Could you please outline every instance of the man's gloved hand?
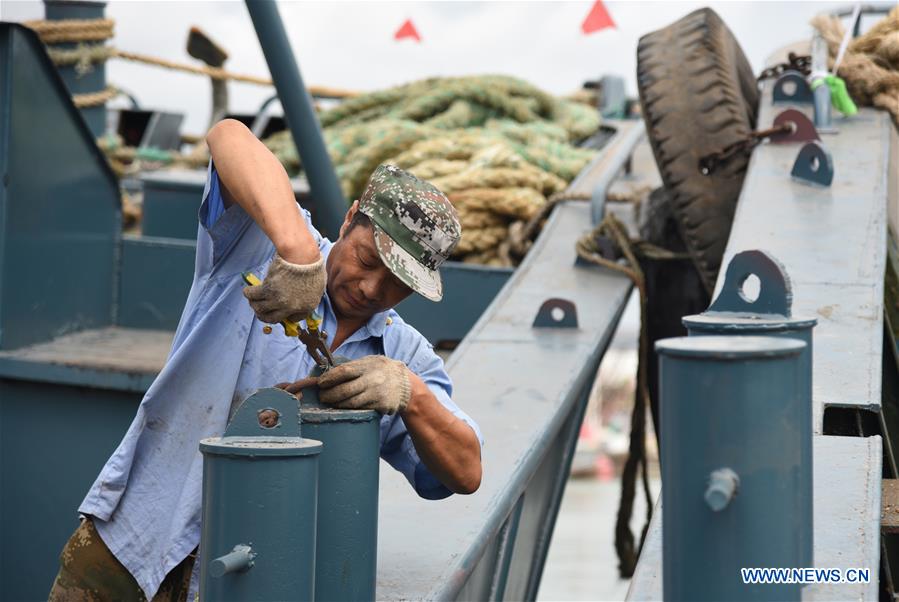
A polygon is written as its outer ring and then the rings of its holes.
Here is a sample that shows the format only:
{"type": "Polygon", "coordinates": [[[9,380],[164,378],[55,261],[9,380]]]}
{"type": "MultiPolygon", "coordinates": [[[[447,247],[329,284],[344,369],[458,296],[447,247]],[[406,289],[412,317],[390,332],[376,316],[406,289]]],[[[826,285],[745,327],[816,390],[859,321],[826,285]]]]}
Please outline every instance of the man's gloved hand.
{"type": "Polygon", "coordinates": [[[319,398],[322,403],[344,409],[369,409],[391,415],[404,410],[409,402],[411,391],[411,385],[405,363],[379,355],[371,355],[335,366],[319,377],[319,398]]]}
{"type": "Polygon", "coordinates": [[[261,285],[244,287],[243,292],[260,321],[274,324],[286,319],[293,322],[299,322],[316,309],[325,291],[327,277],[323,257],[313,264],[301,265],[289,263],[276,254],[261,285]]]}

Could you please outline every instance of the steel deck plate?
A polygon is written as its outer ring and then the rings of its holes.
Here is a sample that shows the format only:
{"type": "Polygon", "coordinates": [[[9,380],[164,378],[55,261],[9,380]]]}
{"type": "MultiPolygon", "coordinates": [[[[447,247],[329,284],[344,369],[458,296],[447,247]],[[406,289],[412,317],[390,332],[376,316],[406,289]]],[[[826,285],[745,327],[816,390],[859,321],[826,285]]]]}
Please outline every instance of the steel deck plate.
{"type": "Polygon", "coordinates": [[[143,392],[147,389],[164,365],[172,344],[175,332],[166,330],[150,330],[114,327],[108,327],[78,332],[62,336],[48,342],[8,351],[0,351],[0,378],[6,378],[143,392]]]}
{"type": "MultiPolygon", "coordinates": [[[[756,148],[751,159],[722,265],[726,265],[734,254],[753,248],[768,251],[784,264],[793,286],[793,316],[818,318],[814,334],[813,381],[814,431],[821,434],[825,406],[852,406],[879,411],[881,396],[881,364],[883,279],[886,257],[887,200],[891,122],[886,112],[863,108],[852,119],[835,119],[837,134],[822,134],[822,142],[833,156],[835,175],[831,188],[814,187],[791,179],[790,171],[801,144],[765,144],[756,148]]],[[[770,83],[762,96],[758,127],[767,127],[787,105],[771,106],[770,83]]],[[[811,107],[796,107],[812,118],[811,107]]],[[[718,291],[724,279],[719,277],[718,291]]]]}

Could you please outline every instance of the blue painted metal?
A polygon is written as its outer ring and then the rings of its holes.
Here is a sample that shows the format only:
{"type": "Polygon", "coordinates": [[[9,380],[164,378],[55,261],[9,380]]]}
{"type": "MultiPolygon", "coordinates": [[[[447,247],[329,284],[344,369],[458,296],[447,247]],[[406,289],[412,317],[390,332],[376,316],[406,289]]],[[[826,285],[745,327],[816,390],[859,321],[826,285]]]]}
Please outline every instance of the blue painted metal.
{"type": "Polygon", "coordinates": [[[834,163],[831,155],[820,141],[812,141],[805,144],[798,153],[790,175],[802,182],[826,187],[831,185],[834,175],[834,163]]]}
{"type": "Polygon", "coordinates": [[[258,436],[301,437],[301,427],[299,405],[296,397],[280,389],[274,388],[267,388],[259,390],[244,401],[235,413],[225,430],[224,437],[247,437],[258,436]],[[270,424],[264,421],[263,412],[274,412],[274,419],[270,424]]]}
{"type": "Polygon", "coordinates": [[[807,104],[813,102],[813,96],[810,88],[803,74],[797,71],[788,70],[778,77],[774,85],[772,94],[773,102],[778,103],[807,104]]]}
{"type": "Polygon", "coordinates": [[[312,600],[314,591],[317,502],[318,461],[322,443],[285,433],[298,432],[298,402],[292,395],[277,389],[263,389],[248,398],[239,408],[224,437],[207,438],[199,443],[204,457],[203,476],[203,499],[200,568],[200,597],[207,600],[312,600]],[[284,431],[262,426],[259,413],[272,408],[282,412],[284,431]]]}
{"type": "MultiPolygon", "coordinates": [[[[759,145],[753,152],[722,264],[744,250],[762,248],[778,258],[789,272],[794,296],[792,307],[795,314],[816,317],[812,392],[814,433],[819,436],[824,429],[824,413],[838,407],[855,419],[881,412],[883,328],[883,278],[886,260],[887,206],[895,207],[899,179],[895,178],[897,144],[894,126],[886,113],[862,107],[856,117],[840,121],[840,132],[827,138],[827,145],[840,169],[829,188],[803,185],[787,177],[797,151],[790,145],[759,145]]],[[[806,593],[814,599],[877,599],[880,558],[880,486],[883,473],[880,435],[863,438],[816,436],[813,441],[814,473],[814,555],[816,567],[871,567],[871,582],[859,584],[829,584],[806,587],[806,593]]],[[[662,517],[655,513],[628,596],[629,600],[657,600],[661,598],[662,517]]],[[[771,83],[764,83],[758,123],[769,123],[779,108],[772,105],[771,83]]],[[[797,108],[810,117],[812,108],[803,105],[797,108]]],[[[718,289],[724,288],[724,274],[718,278],[718,289]]],[[[771,62],[782,62],[786,49],[771,62]]]]}
{"type": "MultiPolygon", "coordinates": [[[[814,436],[814,454],[817,460],[814,469],[814,505],[817,511],[815,524],[816,568],[870,567],[870,583],[834,583],[807,585],[803,591],[803,600],[878,600],[877,570],[881,541],[880,532],[882,440],[877,435],[869,437],[814,436]]],[[[659,499],[626,599],[635,602],[656,602],[663,599],[662,572],[662,531],[665,524],[662,518],[664,503],[659,499]]],[[[709,577],[719,573],[715,568],[707,567],[709,577]]]]}
{"type": "Polygon", "coordinates": [[[502,588],[502,600],[532,599],[535,595],[579,427],[596,371],[632,288],[624,275],[593,267],[575,265],[576,254],[572,241],[590,228],[590,208],[586,203],[568,202],[558,205],[528,256],[446,364],[454,383],[453,399],[477,419],[487,442],[481,452],[486,474],[477,495],[454,497],[437,504],[411,496],[404,478],[386,470],[381,476],[381,508],[379,520],[378,599],[488,599],[502,588]],[[579,309],[579,328],[532,328],[533,317],[549,292],[572,301],[579,309]],[[514,539],[498,536],[509,532],[517,519],[514,539]],[[496,575],[497,567],[508,567],[506,575],[496,575]]]}
{"type": "Polygon", "coordinates": [[[71,103],[67,90],[34,32],[16,24],[0,23],[0,173],[4,174],[0,194],[0,349],[11,349],[46,340],[66,332],[111,324],[113,315],[114,263],[120,228],[120,202],[116,180],[80,115],[71,103]]]}
{"type": "Polygon", "coordinates": [[[321,441],[324,446],[320,459],[318,491],[318,536],[316,544],[316,576],[315,601],[334,602],[380,599],[376,594],[378,520],[380,416],[377,412],[362,410],[339,410],[320,406],[317,387],[304,389],[300,412],[304,436],[321,441]]]}
{"type": "MultiPolygon", "coordinates": [[[[1,24],[2,147],[13,150],[0,155],[13,186],[0,190],[4,204],[0,234],[0,323],[5,346],[11,333],[22,337],[0,353],[0,506],[15,509],[17,520],[6,529],[0,547],[0,580],[13,600],[45,597],[58,566],[58,552],[77,524],[74,509],[127,428],[143,394],[165,362],[193,269],[194,242],[162,237],[127,237],[119,247],[120,218],[116,182],[34,34],[15,25],[1,24]],[[23,457],[20,452],[49,433],[66,450],[63,458],[54,444],[23,457]],[[22,418],[44,412],[55,420],[52,426],[22,418]],[[36,129],[39,138],[59,141],[60,148],[33,145],[36,129]],[[50,165],[39,180],[32,173],[46,161],[50,165]],[[46,489],[46,474],[57,474],[52,491],[46,489]],[[23,274],[8,267],[33,266],[23,274]],[[59,323],[43,319],[45,308],[59,323]],[[26,187],[31,196],[14,196],[26,187]],[[30,253],[39,244],[42,255],[30,253]]],[[[476,415],[495,448],[486,450],[484,459],[504,476],[471,497],[458,497],[440,504],[418,500],[391,472],[381,489],[391,491],[390,508],[415,510],[378,517],[392,527],[380,559],[378,597],[422,597],[430,591],[499,599],[534,597],[593,375],[624,307],[631,283],[619,275],[575,264],[571,241],[589,227],[589,207],[566,203],[557,208],[514,283],[511,270],[451,263],[443,268],[444,280],[461,301],[436,306],[425,301],[415,323],[436,340],[459,340],[505,284],[507,293],[493,303],[468,350],[458,357],[456,398],[476,415]],[[531,322],[548,289],[588,309],[576,329],[531,329],[531,322]],[[423,570],[409,576],[408,539],[427,540],[423,570]],[[498,367],[523,380],[511,388],[495,379],[498,367]],[[395,529],[391,523],[399,516],[424,518],[395,529]],[[434,532],[419,533],[416,524],[435,525],[434,532]],[[473,513],[457,508],[474,501],[478,506],[473,513]],[[561,377],[544,379],[544,369],[561,377]]],[[[223,578],[251,577],[265,557],[256,542],[237,536],[203,557],[210,563],[244,543],[260,554],[248,572],[223,578]]],[[[607,150],[575,182],[572,192],[591,192],[609,164],[607,150]]],[[[200,191],[185,212],[194,222],[200,191]]],[[[634,124],[620,127],[617,138],[634,124]]]]}
{"type": "Polygon", "coordinates": [[[336,240],[348,206],[342,192],[325,144],[311,98],[306,89],[276,5],[273,0],[246,0],[246,4],[281,102],[287,122],[298,151],[312,194],[319,204],[318,228],[331,239],[336,240]]]}
{"type": "Polygon", "coordinates": [[[799,426],[803,444],[799,489],[805,504],[803,516],[795,525],[804,542],[802,566],[814,566],[812,493],[813,457],[811,437],[813,432],[812,395],[812,359],[813,355],[812,332],[818,321],[814,318],[798,318],[792,316],[792,292],[788,275],[776,258],[762,251],[752,250],[738,253],[729,262],[720,291],[707,311],[700,315],[683,317],[683,322],[690,335],[714,335],[771,336],[802,340],[806,345],[799,359],[803,376],[801,395],[802,419],[799,426]],[[759,279],[758,297],[751,301],[744,293],[743,288],[748,278],[753,275],[759,279]]]}
{"type": "MultiPolygon", "coordinates": [[[[107,87],[105,61],[91,64],[91,69],[84,73],[77,73],[75,64],[58,66],[58,71],[71,95],[100,92],[107,87]]],[[[106,2],[100,2],[85,0],[44,0],[46,20],[91,19],[104,19],[106,2]]],[[[106,129],[107,113],[105,103],[98,106],[80,108],[79,110],[94,138],[102,136],[106,129]]],[[[70,50],[76,48],[80,43],[66,43],[52,44],[53,48],[70,50]]]]}
{"type": "Polygon", "coordinates": [[[144,236],[179,238],[193,241],[197,238],[198,220],[198,213],[205,183],[205,171],[166,171],[147,173],[140,178],[143,189],[141,231],[144,236]]]}
{"type": "Polygon", "coordinates": [[[403,319],[419,330],[434,346],[447,343],[451,346],[459,341],[468,333],[515,271],[511,268],[490,267],[451,261],[442,264],[440,271],[444,286],[444,296],[442,302],[434,303],[418,295],[412,295],[396,307],[403,319]]]}
{"type": "Polygon", "coordinates": [[[795,527],[810,518],[805,513],[812,490],[804,490],[802,474],[812,468],[802,463],[804,444],[811,441],[811,432],[801,428],[807,409],[803,407],[804,373],[799,356],[806,343],[792,339],[708,336],[665,339],[655,344],[660,357],[661,424],[666,437],[662,437],[663,555],[664,599],[669,602],[709,600],[800,600],[800,583],[748,585],[741,580],[741,567],[803,567],[811,532],[795,527]],[[739,479],[739,491],[726,507],[710,508],[702,497],[725,470],[733,471],[739,479]]]}
{"type": "MultiPolygon", "coordinates": [[[[827,136],[827,146],[840,169],[830,187],[808,186],[791,180],[788,175],[797,153],[794,145],[760,145],[753,151],[722,265],[726,265],[735,254],[751,249],[763,249],[782,263],[790,276],[793,295],[792,311],[799,316],[816,317],[813,395],[815,433],[822,432],[825,407],[834,406],[879,412],[881,403],[883,315],[883,276],[885,271],[888,198],[895,202],[895,192],[891,192],[890,169],[895,169],[896,157],[890,155],[890,136],[894,128],[887,114],[862,107],[856,117],[842,121],[839,134],[827,136]]],[[[759,123],[767,123],[780,108],[770,105],[770,85],[765,86],[760,104],[759,123]]],[[[809,117],[812,107],[804,106],[799,108],[809,117]]],[[[718,288],[722,287],[725,279],[719,275],[718,288]]]]}
{"type": "Polygon", "coordinates": [[[593,162],[584,169],[565,191],[570,194],[581,194],[585,192],[591,195],[591,218],[594,225],[602,221],[605,211],[605,203],[609,188],[614,181],[628,166],[635,147],[645,136],[645,129],[642,121],[614,121],[617,132],[614,138],[608,142],[593,162]]]}
{"type": "Polygon", "coordinates": [[[119,286],[118,325],[130,328],[159,329],[174,330],[177,326],[193,279],[196,245],[194,240],[125,235],[122,238],[118,280],[119,286]]]}
{"type": "Polygon", "coordinates": [[[571,302],[567,300],[558,298],[552,298],[545,301],[540,307],[531,326],[536,327],[577,328],[578,326],[576,306],[571,302]]]}
{"type": "Polygon", "coordinates": [[[118,444],[133,419],[142,394],[131,393],[87,386],[67,386],[58,382],[47,383],[34,380],[11,378],[4,374],[0,378],[0,509],[7,516],[0,541],[0,601],[45,600],[59,567],[59,552],[78,525],[76,510],[88,488],[118,444]]]}
{"type": "Polygon", "coordinates": [[[628,103],[624,78],[617,75],[605,75],[600,78],[599,85],[600,95],[600,114],[605,118],[625,118],[627,113],[628,103]]]}

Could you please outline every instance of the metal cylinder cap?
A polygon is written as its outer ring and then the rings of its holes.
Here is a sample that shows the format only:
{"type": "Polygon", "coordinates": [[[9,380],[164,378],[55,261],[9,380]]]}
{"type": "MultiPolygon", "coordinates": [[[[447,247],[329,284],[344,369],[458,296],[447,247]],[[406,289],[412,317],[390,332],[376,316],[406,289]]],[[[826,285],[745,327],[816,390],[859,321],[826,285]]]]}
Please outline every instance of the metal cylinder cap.
{"type": "Polygon", "coordinates": [[[371,410],[349,410],[324,407],[315,407],[302,405],[300,412],[300,423],[360,422],[369,422],[375,420],[380,420],[380,415],[377,411],[371,410]]]}
{"type": "Polygon", "coordinates": [[[816,318],[799,318],[780,316],[743,314],[711,311],[706,313],[687,316],[682,317],[682,324],[691,331],[713,331],[721,333],[729,331],[736,332],[777,332],[789,330],[805,330],[813,327],[818,323],[816,318]]]}
{"type": "Polygon", "coordinates": [[[199,447],[201,452],[215,455],[234,456],[303,456],[320,454],[323,446],[320,441],[296,437],[232,436],[201,439],[199,447]]]}
{"type": "Polygon", "coordinates": [[[807,346],[805,342],[797,339],[756,336],[714,336],[664,338],[657,342],[654,349],[661,355],[683,357],[695,357],[708,359],[741,360],[752,358],[769,358],[784,357],[800,354],[807,346]]]}

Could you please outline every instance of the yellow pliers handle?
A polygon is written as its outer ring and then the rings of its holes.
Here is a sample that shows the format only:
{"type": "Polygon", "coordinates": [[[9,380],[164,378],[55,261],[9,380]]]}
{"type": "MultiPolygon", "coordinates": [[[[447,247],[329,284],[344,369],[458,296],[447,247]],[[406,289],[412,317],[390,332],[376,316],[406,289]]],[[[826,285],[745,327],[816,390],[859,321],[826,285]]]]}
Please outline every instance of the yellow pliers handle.
{"type": "MultiPolygon", "coordinates": [[[[280,322],[283,327],[286,335],[290,337],[299,337],[299,324],[296,322],[292,322],[287,320],[283,320],[280,322]]],[[[261,285],[262,281],[257,276],[251,272],[243,272],[243,278],[246,283],[251,286],[261,285]]],[[[307,325],[310,331],[317,329],[322,319],[315,320],[311,314],[307,319],[307,325]],[[310,322],[316,322],[315,327],[311,326],[310,322]]]]}

